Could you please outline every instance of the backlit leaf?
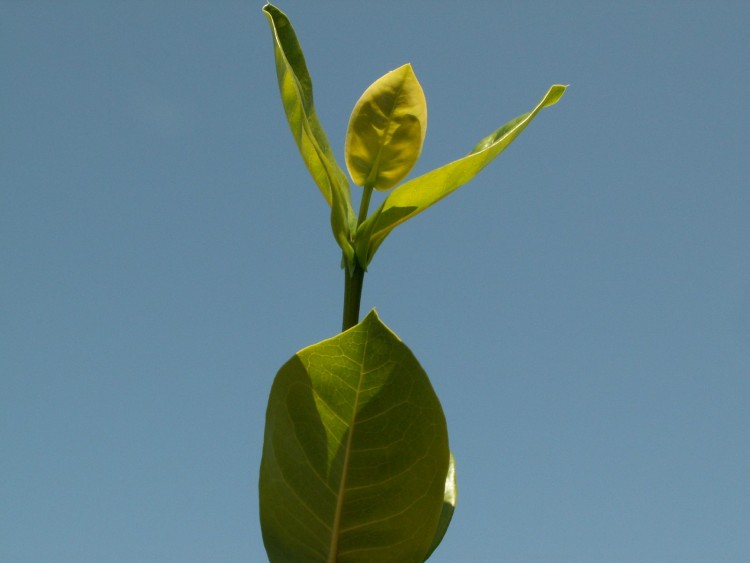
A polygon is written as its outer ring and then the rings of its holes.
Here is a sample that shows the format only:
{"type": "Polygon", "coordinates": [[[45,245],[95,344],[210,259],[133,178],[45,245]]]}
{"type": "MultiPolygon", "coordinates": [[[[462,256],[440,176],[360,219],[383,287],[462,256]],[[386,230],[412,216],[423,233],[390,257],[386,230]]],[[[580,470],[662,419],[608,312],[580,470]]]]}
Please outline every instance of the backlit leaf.
{"type": "Polygon", "coordinates": [[[259,487],[261,524],[266,548],[271,563],[352,563],[365,562],[422,563],[434,545],[445,499],[449,460],[447,432],[442,408],[425,373],[407,346],[383,324],[373,310],[361,323],[341,334],[300,351],[281,368],[273,384],[268,405],[259,487]]]}
{"type": "Polygon", "coordinates": [[[273,35],[277,77],[283,105],[289,125],[301,155],[309,171],[325,198],[331,206],[331,223],[334,236],[350,261],[353,257],[350,234],[353,230],[356,220],[352,209],[350,191],[346,176],[337,163],[325,133],[318,119],[314,105],[312,84],[303,53],[295,32],[287,16],[271,4],[267,4],[262,8],[269,21],[273,35]]]}
{"type": "Polygon", "coordinates": [[[368,264],[384,239],[395,227],[426,209],[469,181],[502,152],[518,136],[543,108],[553,105],[561,98],[567,86],[553,85],[532,112],[519,116],[480,141],[467,156],[404,183],[393,190],[375,212],[358,228],[356,244],[357,254],[361,263],[368,264]]]}
{"type": "Polygon", "coordinates": [[[380,190],[388,190],[402,180],[414,166],[420,154],[426,133],[427,121],[427,110],[425,96],[410,64],[406,64],[386,74],[368,87],[356,104],[350,119],[345,142],[345,158],[350,175],[357,185],[371,187],[380,190]]]}

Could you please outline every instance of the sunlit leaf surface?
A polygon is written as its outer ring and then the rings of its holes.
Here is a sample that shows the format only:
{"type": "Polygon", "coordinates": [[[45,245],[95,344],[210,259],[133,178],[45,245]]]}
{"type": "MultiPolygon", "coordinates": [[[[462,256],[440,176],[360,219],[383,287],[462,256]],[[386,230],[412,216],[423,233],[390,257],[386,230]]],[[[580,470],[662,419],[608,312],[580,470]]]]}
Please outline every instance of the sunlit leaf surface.
{"type": "Polygon", "coordinates": [[[351,206],[349,186],[346,176],[337,163],[325,133],[318,119],[314,105],[312,84],[303,53],[295,32],[287,16],[271,4],[266,4],[263,9],[269,21],[273,36],[277,78],[283,105],[289,125],[301,155],[309,171],[325,198],[332,207],[331,220],[334,237],[350,259],[353,255],[349,236],[354,226],[355,219],[351,206]]]}
{"type": "Polygon", "coordinates": [[[350,119],[345,142],[345,159],[350,174],[356,185],[372,187],[379,190],[388,190],[402,180],[416,163],[421,151],[427,127],[427,110],[425,96],[411,66],[406,64],[384,75],[367,88],[355,106],[350,119]]]}
{"type": "Polygon", "coordinates": [[[531,112],[521,115],[480,141],[467,156],[408,181],[393,190],[383,203],[363,225],[357,234],[357,246],[360,259],[368,263],[386,236],[397,226],[429,207],[469,181],[502,152],[518,136],[543,108],[553,105],[561,98],[567,86],[553,85],[531,112]],[[368,242],[367,257],[361,256],[362,240],[363,236],[368,242]]]}
{"type": "Polygon", "coordinates": [[[446,533],[454,513],[457,501],[458,490],[454,456],[451,453],[448,471],[446,478],[443,505],[438,526],[434,538],[432,546],[427,556],[428,558],[441,542],[446,533]]]}

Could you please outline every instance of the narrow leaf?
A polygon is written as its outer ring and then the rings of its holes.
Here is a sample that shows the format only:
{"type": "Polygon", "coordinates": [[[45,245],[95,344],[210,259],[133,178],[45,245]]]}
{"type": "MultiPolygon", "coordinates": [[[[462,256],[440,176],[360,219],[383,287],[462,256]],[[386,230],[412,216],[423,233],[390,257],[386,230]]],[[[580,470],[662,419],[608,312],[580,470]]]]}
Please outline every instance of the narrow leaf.
{"type": "Polygon", "coordinates": [[[331,223],[335,238],[350,259],[353,255],[350,238],[355,222],[348,182],[345,174],[337,163],[325,133],[318,119],[314,105],[312,84],[303,53],[295,32],[287,16],[272,4],[266,4],[262,9],[269,21],[273,35],[277,77],[283,105],[289,125],[301,155],[309,171],[328,203],[332,206],[331,223]]]}
{"type": "Polygon", "coordinates": [[[359,250],[358,255],[363,264],[368,264],[385,237],[397,226],[426,209],[469,181],[502,152],[518,136],[543,108],[553,105],[564,95],[566,86],[553,85],[532,112],[521,115],[480,141],[467,156],[406,182],[392,191],[378,209],[360,227],[355,244],[359,250]],[[367,256],[362,256],[363,241],[362,237],[367,237],[367,256]]]}
{"type": "Polygon", "coordinates": [[[261,526],[270,562],[296,563],[369,562],[422,563],[433,545],[445,500],[445,486],[449,463],[448,439],[443,411],[425,372],[405,344],[382,323],[374,310],[359,324],[338,336],[301,350],[282,367],[273,383],[268,406],[259,487],[261,526]]]}
{"type": "Polygon", "coordinates": [[[414,166],[420,154],[426,133],[427,121],[427,110],[425,96],[410,64],[406,64],[386,74],[368,87],[356,104],[350,119],[345,142],[345,156],[347,167],[352,178],[357,185],[372,187],[379,190],[388,190],[402,180],[414,166]]]}

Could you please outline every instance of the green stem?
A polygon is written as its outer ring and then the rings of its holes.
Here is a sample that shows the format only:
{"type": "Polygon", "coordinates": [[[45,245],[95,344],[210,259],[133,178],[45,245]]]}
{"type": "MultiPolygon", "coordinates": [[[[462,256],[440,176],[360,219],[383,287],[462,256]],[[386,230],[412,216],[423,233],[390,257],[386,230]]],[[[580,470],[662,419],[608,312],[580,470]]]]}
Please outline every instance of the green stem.
{"type": "MultiPolygon", "coordinates": [[[[355,254],[354,265],[352,269],[348,266],[344,268],[345,281],[342,332],[358,324],[362,290],[365,270],[360,264],[355,254]]],[[[373,187],[365,185],[363,193],[358,217],[357,226],[359,227],[366,218],[373,189],[373,187]]]]}
{"type": "Polygon", "coordinates": [[[349,271],[349,268],[345,268],[345,278],[344,301],[343,317],[342,332],[358,324],[362,290],[365,271],[358,263],[355,263],[353,271],[349,271]]]}

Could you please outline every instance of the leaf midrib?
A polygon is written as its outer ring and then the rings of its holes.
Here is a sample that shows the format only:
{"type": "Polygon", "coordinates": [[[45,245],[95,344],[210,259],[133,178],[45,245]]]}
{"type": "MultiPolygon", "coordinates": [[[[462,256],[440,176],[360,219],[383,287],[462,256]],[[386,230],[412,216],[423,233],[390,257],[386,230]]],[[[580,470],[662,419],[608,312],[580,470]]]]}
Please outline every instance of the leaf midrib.
{"type": "Polygon", "coordinates": [[[371,169],[365,182],[365,187],[376,187],[375,182],[380,174],[380,162],[386,143],[386,139],[390,131],[390,127],[394,120],[394,115],[398,106],[398,102],[401,97],[405,87],[405,79],[402,79],[398,87],[397,93],[394,97],[394,102],[391,107],[387,119],[387,123],[384,129],[384,134],[380,140],[377,152],[371,169]]]}
{"type": "Polygon", "coordinates": [[[367,350],[370,338],[366,338],[360,363],[360,370],[355,397],[344,454],[344,459],[342,465],[342,469],[333,524],[331,528],[331,536],[330,549],[328,559],[328,563],[336,563],[338,552],[339,531],[341,526],[341,516],[343,509],[343,500],[347,482],[348,468],[352,446],[354,430],[354,423],[356,418],[364,374],[364,360],[367,356],[367,350]]]}

